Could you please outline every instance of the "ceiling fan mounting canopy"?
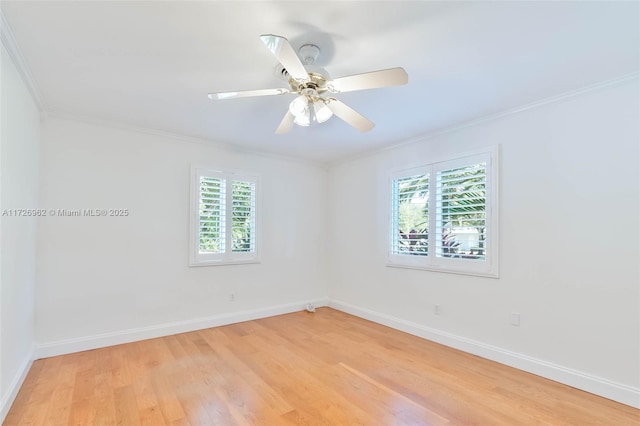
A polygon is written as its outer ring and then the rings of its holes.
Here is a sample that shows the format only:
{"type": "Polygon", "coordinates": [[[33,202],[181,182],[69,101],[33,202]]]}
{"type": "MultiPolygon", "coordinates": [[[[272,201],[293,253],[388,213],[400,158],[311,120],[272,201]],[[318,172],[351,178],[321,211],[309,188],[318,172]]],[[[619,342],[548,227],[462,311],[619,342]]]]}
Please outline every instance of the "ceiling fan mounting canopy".
{"type": "Polygon", "coordinates": [[[313,44],[303,44],[297,54],[285,37],[269,34],[259,37],[281,64],[276,68],[278,75],[287,79],[290,88],[265,89],[231,92],[209,93],[209,99],[216,100],[245,97],[291,94],[299,95],[290,103],[289,108],[275,133],[288,133],[294,125],[309,126],[311,122],[321,123],[327,121],[331,116],[335,115],[353,127],[363,132],[371,130],[375,124],[345,104],[333,97],[324,95],[407,84],[408,76],[404,69],[398,67],[332,79],[325,69],[313,66],[320,53],[319,47],[313,44]]]}
{"type": "Polygon", "coordinates": [[[304,65],[314,64],[318,57],[320,53],[320,48],[313,44],[303,44],[298,50],[298,52],[302,61],[304,65]]]}

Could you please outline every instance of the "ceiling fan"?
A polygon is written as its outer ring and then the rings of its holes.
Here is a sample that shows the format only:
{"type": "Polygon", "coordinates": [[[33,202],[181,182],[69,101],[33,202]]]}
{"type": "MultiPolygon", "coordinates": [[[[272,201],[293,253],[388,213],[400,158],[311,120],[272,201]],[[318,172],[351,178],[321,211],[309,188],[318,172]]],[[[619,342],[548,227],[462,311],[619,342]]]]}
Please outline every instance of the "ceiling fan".
{"type": "Polygon", "coordinates": [[[294,125],[309,126],[311,122],[323,123],[335,115],[361,132],[366,132],[372,129],[375,124],[348,106],[330,95],[345,92],[408,84],[408,76],[405,70],[400,67],[358,74],[332,79],[324,69],[313,65],[321,51],[316,45],[308,44],[301,46],[298,52],[302,58],[301,60],[287,39],[277,35],[268,34],[259,36],[263,43],[282,65],[281,74],[287,78],[290,88],[280,88],[214,93],[209,93],[208,97],[213,100],[260,96],[294,94],[298,95],[290,104],[287,112],[276,130],[278,134],[288,133],[294,125]]]}

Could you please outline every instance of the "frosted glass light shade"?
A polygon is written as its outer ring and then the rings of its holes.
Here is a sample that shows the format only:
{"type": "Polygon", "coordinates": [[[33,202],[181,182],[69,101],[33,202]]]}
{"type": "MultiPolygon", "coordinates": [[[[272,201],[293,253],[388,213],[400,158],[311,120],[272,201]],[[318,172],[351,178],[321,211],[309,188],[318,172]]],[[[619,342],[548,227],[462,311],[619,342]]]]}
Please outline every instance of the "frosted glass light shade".
{"type": "Polygon", "coordinates": [[[301,126],[308,127],[310,124],[310,117],[307,112],[307,115],[301,115],[297,117],[294,119],[294,123],[301,126]]]}
{"type": "Polygon", "coordinates": [[[333,114],[329,108],[324,102],[320,101],[314,102],[315,120],[319,123],[323,123],[327,121],[333,114]]]}
{"type": "Polygon", "coordinates": [[[290,103],[289,108],[290,113],[295,116],[294,123],[301,126],[309,126],[311,120],[309,102],[306,96],[301,95],[296,98],[290,103]]]}
{"type": "Polygon", "coordinates": [[[302,95],[297,97],[291,102],[289,106],[289,110],[293,115],[297,117],[303,115],[309,115],[309,107],[307,98],[302,95]]]}
{"type": "Polygon", "coordinates": [[[323,123],[332,117],[333,113],[322,99],[317,98],[314,102],[310,96],[300,95],[293,100],[289,105],[289,111],[294,117],[294,123],[298,125],[306,127],[310,125],[311,121],[314,121],[318,123],[323,123]]]}

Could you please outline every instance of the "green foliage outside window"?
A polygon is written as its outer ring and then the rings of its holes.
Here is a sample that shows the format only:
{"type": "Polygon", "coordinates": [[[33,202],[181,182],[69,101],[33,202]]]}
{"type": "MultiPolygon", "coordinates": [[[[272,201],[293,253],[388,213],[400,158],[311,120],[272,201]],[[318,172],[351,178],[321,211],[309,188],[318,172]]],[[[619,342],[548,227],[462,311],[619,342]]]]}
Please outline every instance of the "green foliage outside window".
{"type": "Polygon", "coordinates": [[[486,162],[439,172],[439,187],[440,191],[442,235],[441,244],[442,248],[441,255],[445,257],[460,257],[470,259],[484,259],[485,255],[486,227],[486,162]],[[459,242],[455,241],[456,234],[469,229],[475,229],[477,236],[477,246],[461,250],[459,242]]]}
{"type": "Polygon", "coordinates": [[[428,255],[428,243],[429,215],[428,211],[429,185],[428,176],[420,175],[396,180],[397,191],[398,251],[399,254],[421,255],[428,255]]]}

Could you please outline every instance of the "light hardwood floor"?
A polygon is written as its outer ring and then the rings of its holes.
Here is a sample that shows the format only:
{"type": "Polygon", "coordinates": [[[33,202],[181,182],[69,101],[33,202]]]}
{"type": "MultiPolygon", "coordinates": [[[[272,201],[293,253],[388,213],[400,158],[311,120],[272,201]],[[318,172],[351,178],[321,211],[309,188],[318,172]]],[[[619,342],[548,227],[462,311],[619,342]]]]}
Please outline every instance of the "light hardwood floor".
{"type": "Polygon", "coordinates": [[[302,312],[40,360],[34,363],[5,421],[5,425],[165,425],[445,425],[640,425],[640,411],[591,394],[452,349],[328,308],[321,308],[314,314],[302,312]]]}

